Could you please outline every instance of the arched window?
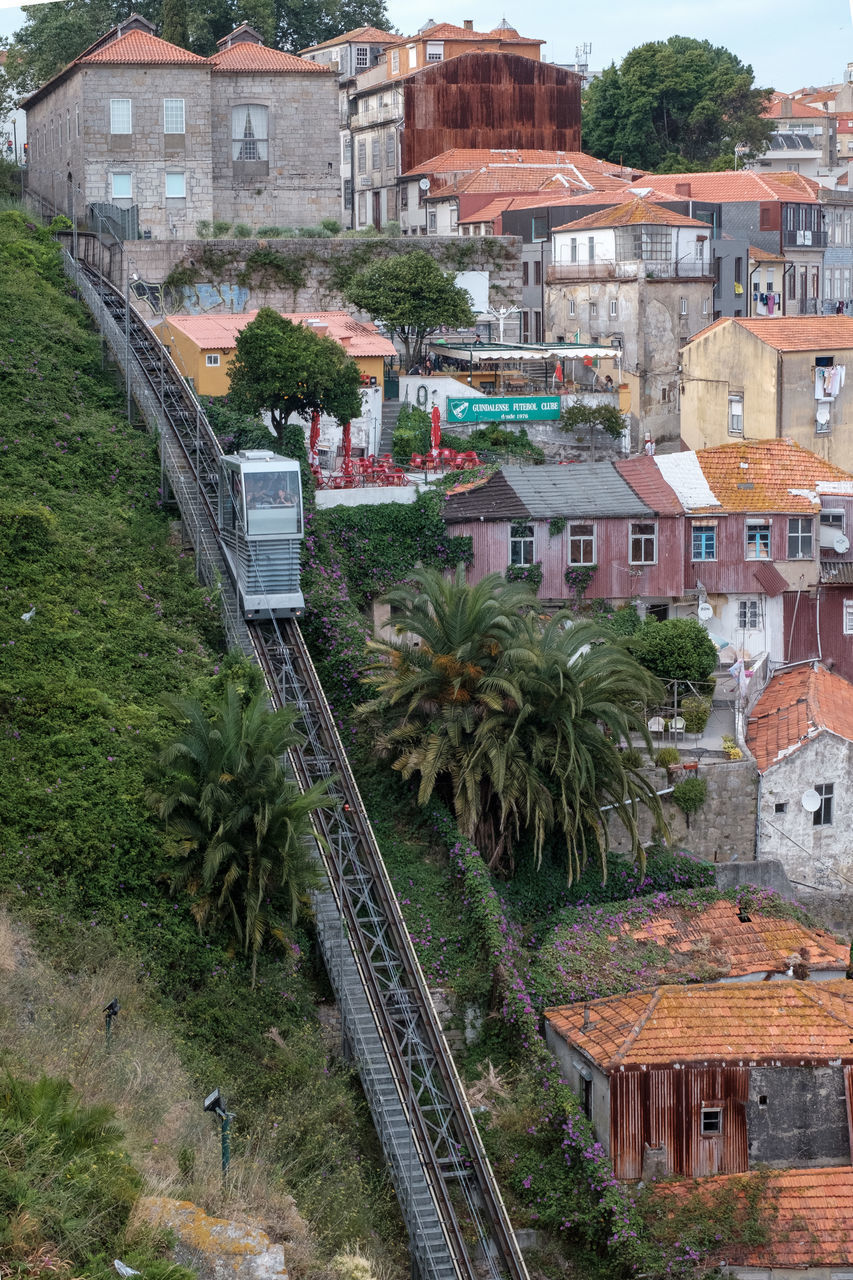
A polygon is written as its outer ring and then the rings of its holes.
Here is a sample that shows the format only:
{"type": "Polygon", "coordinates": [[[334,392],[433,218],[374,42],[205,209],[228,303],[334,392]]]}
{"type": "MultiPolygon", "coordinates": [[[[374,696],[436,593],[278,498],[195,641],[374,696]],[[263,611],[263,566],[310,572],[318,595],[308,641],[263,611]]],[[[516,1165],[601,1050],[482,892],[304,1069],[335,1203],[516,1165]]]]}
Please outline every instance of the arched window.
{"type": "Polygon", "coordinates": [[[236,162],[268,161],[268,109],[263,105],[247,104],[232,108],[232,159],[236,162]]]}

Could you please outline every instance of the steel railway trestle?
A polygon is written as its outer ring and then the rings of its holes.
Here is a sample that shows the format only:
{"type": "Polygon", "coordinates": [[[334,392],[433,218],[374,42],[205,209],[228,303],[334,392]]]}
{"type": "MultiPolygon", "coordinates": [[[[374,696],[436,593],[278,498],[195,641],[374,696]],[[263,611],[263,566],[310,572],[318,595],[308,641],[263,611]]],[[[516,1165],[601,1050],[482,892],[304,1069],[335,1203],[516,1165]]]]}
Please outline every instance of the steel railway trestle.
{"type": "MultiPolygon", "coordinates": [[[[130,356],[132,392],[149,426],[159,434],[162,462],[196,551],[199,576],[221,589],[228,640],[254,655],[263,670],[273,704],[297,707],[305,742],[291,753],[291,766],[300,788],[326,778],[339,804],[315,816],[315,831],[329,886],[315,895],[318,931],[327,971],[339,1002],[344,1031],[355,1058],[407,1228],[413,1267],[422,1280],[529,1280],[526,1268],[451,1056],[331,713],[296,620],[248,624],[240,616],[224,568],[216,521],[219,445],[199,404],[159,341],[115,288],[89,264],[76,263],[78,287],[121,365],[130,356]]],[[[75,262],[66,254],[65,272],[75,275],[75,262]]]]}

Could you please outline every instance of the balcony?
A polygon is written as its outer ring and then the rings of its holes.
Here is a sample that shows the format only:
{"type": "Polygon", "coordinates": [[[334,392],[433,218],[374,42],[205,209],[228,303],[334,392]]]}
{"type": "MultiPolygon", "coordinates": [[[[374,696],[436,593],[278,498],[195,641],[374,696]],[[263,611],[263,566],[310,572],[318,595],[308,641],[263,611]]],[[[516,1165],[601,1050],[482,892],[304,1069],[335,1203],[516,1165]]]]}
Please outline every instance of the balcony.
{"type": "Polygon", "coordinates": [[[828,233],[824,230],[783,230],[782,235],[783,248],[823,248],[827,246],[828,240],[828,233]]]}
{"type": "Polygon", "coordinates": [[[402,119],[402,101],[395,96],[391,102],[381,105],[371,106],[366,110],[352,113],[349,118],[349,127],[353,131],[385,123],[396,122],[402,119]]]}
{"type": "Polygon", "coordinates": [[[614,262],[597,262],[593,264],[561,263],[550,266],[547,270],[546,279],[548,283],[573,283],[587,281],[634,280],[639,278],[656,279],[688,278],[693,279],[712,279],[712,273],[705,261],[692,259],[690,262],[673,262],[669,260],[630,260],[614,262]]]}

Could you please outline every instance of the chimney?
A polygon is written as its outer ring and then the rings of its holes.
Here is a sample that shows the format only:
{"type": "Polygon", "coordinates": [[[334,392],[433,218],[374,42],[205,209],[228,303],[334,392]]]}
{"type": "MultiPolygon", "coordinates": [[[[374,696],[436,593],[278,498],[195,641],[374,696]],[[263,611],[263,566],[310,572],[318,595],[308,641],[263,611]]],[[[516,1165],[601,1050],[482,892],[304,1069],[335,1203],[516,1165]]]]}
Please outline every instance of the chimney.
{"type": "Polygon", "coordinates": [[[792,100],[789,98],[783,98],[780,102],[780,116],[784,118],[792,118],[792,100]]]}
{"type": "Polygon", "coordinates": [[[589,1028],[590,1023],[589,1002],[584,1002],[584,1012],[582,1030],[586,1032],[589,1028]]]}
{"type": "Polygon", "coordinates": [[[473,31],[473,19],[465,19],[463,23],[464,29],[468,31],[473,31]]]}

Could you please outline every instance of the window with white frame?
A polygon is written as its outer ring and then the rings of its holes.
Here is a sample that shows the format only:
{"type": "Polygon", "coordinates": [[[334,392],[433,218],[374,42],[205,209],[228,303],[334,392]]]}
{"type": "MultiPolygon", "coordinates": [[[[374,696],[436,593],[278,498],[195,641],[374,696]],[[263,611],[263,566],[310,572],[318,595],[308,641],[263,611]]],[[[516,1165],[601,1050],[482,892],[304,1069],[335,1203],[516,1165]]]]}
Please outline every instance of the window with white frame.
{"type": "Polygon", "coordinates": [[[181,135],[185,133],[185,104],[183,99],[165,98],[164,103],[164,134],[174,134],[181,135]]]}
{"type": "Polygon", "coordinates": [[[843,534],[845,525],[844,512],[840,510],[825,510],[821,510],[820,519],[820,525],[824,527],[829,527],[837,530],[843,534]]]}
{"type": "Polygon", "coordinates": [[[742,436],[744,431],[743,424],[743,404],[744,398],[742,393],[728,395],[728,434],[738,436],[742,436]]]}
{"type": "Polygon", "coordinates": [[[206,367],[216,367],[220,365],[220,355],[217,353],[206,353],[206,367]]]}
{"type": "Polygon", "coordinates": [[[268,161],[268,110],[265,105],[247,104],[232,108],[232,161],[240,162],[268,161]]]}
{"type": "Polygon", "coordinates": [[[589,306],[589,314],[590,318],[596,318],[598,314],[597,302],[593,301],[590,301],[589,306]]]}
{"type": "Polygon", "coordinates": [[[793,517],[788,519],[788,532],[787,559],[811,559],[813,555],[813,521],[811,517],[793,517]]]}
{"type": "Polygon", "coordinates": [[[709,301],[706,297],[702,302],[702,311],[703,317],[709,313],[709,301]]]}
{"type": "Polygon", "coordinates": [[[703,1106],[701,1111],[700,1130],[702,1136],[717,1136],[723,1133],[723,1110],[721,1106],[703,1106]]]}
{"type": "Polygon", "coordinates": [[[575,299],[570,299],[568,306],[568,313],[570,317],[575,317],[576,313],[576,306],[575,299]]]}
{"type": "Polygon", "coordinates": [[[570,262],[575,264],[578,260],[578,255],[577,238],[575,237],[571,237],[569,242],[570,246],[570,262]]]}
{"type": "Polygon", "coordinates": [[[751,599],[743,599],[738,602],[738,627],[742,630],[760,630],[761,620],[760,600],[753,598],[751,599]]]}
{"type": "Polygon", "coordinates": [[[680,316],[687,316],[688,312],[688,303],[686,297],[680,297],[680,316]]]}
{"type": "Polygon", "coordinates": [[[429,231],[434,232],[437,230],[437,212],[433,209],[428,209],[428,227],[429,231]]]}
{"type": "Polygon", "coordinates": [[[610,318],[617,318],[618,314],[618,301],[615,299],[611,299],[609,302],[609,314],[610,318]]]}
{"type": "Polygon", "coordinates": [[[591,565],[595,563],[595,532],[593,523],[572,523],[569,527],[569,564],[574,565],[591,565]]]}
{"type": "Polygon", "coordinates": [[[820,799],[820,805],[813,813],[813,826],[833,825],[834,795],[834,784],[830,783],[816,784],[814,789],[820,799]]]}
{"type": "Polygon", "coordinates": [[[352,146],[352,140],[351,135],[348,134],[344,136],[342,145],[343,149],[343,161],[345,164],[349,164],[351,160],[352,146]]]}
{"type": "Polygon", "coordinates": [[[843,603],[843,634],[848,635],[853,635],[853,600],[845,600],[843,603]]]}
{"type": "Polygon", "coordinates": [[[396,156],[396,145],[395,132],[392,130],[386,134],[385,141],[385,161],[386,167],[394,168],[396,156]]]}
{"type": "Polygon", "coordinates": [[[762,560],[770,558],[771,528],[766,522],[746,522],[746,560],[762,560]]]}
{"type": "Polygon", "coordinates": [[[356,69],[366,69],[369,65],[369,47],[365,45],[358,45],[355,50],[355,63],[356,69]]]}
{"type": "Polygon", "coordinates": [[[511,524],[510,533],[510,565],[527,566],[534,564],[534,528],[532,524],[516,523],[511,524]]]}
{"type": "Polygon", "coordinates": [[[596,247],[595,237],[591,235],[588,239],[588,261],[591,265],[595,263],[596,247]]]}
{"type": "Polygon", "coordinates": [[[126,135],[132,133],[132,108],[130,99],[110,99],[110,132],[114,135],[126,135]]]}
{"type": "Polygon", "coordinates": [[[656,564],[656,524],[652,522],[632,522],[630,526],[629,549],[629,563],[636,565],[656,564]]]}
{"type": "Polygon", "coordinates": [[[111,174],[111,197],[113,200],[120,199],[132,199],[132,175],[128,172],[115,172],[111,174]]]}
{"type": "Polygon", "coordinates": [[[186,177],[184,172],[167,172],[165,175],[165,195],[167,199],[186,199],[186,177]]]}
{"type": "Polygon", "coordinates": [[[716,542],[717,530],[716,525],[709,525],[693,524],[692,529],[692,561],[716,561],[716,542]]]}
{"type": "Polygon", "coordinates": [[[400,65],[400,59],[399,50],[392,50],[391,55],[391,72],[395,75],[399,73],[400,65]]]}
{"type": "Polygon", "coordinates": [[[435,62],[443,60],[444,52],[444,44],[440,41],[428,41],[426,47],[426,58],[427,62],[435,62]]]}

